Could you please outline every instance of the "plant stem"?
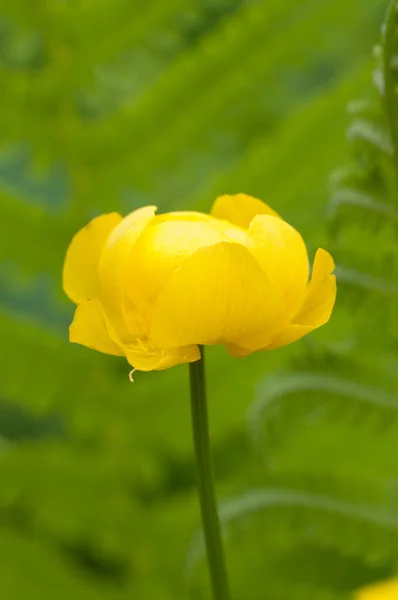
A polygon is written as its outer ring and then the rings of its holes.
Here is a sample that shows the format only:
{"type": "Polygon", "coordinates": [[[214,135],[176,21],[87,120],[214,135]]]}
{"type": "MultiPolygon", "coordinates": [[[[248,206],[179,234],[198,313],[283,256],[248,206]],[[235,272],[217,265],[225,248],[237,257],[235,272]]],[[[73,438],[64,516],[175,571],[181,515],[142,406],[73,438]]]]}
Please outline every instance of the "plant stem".
{"type": "Polygon", "coordinates": [[[213,468],[210,454],[210,450],[204,363],[204,348],[201,346],[201,360],[189,364],[190,374],[191,405],[193,436],[197,469],[198,487],[204,536],[214,600],[230,600],[227,575],[225,564],[215,490],[213,468]]]}

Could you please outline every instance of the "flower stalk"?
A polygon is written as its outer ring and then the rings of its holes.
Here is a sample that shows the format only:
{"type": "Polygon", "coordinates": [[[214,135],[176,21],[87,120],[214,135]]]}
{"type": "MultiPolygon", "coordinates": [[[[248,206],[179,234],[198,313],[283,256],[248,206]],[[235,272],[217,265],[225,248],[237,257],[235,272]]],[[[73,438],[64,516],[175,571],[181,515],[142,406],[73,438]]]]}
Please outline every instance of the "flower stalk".
{"type": "Polygon", "coordinates": [[[221,535],[220,522],[217,507],[213,468],[210,452],[210,445],[207,408],[204,361],[204,348],[200,347],[201,359],[189,364],[190,376],[191,406],[193,437],[197,470],[198,488],[204,536],[208,564],[214,600],[230,600],[230,596],[221,535]]]}

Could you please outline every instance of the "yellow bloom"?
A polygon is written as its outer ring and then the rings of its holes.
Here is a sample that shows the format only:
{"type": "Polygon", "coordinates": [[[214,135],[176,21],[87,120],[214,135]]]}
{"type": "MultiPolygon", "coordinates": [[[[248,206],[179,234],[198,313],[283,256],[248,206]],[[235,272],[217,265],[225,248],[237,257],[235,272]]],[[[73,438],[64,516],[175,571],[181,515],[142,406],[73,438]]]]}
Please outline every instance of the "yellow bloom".
{"type": "Polygon", "coordinates": [[[391,580],[384,582],[368,586],[358,591],[354,596],[354,600],[398,600],[398,579],[391,579],[391,580]]]}
{"type": "Polygon", "coordinates": [[[307,250],[299,233],[261,201],[243,194],[221,196],[215,202],[210,215],[194,212],[178,212],[155,216],[156,208],[151,206],[139,209],[124,218],[113,212],[94,219],[73,238],[66,255],[63,274],[64,291],[78,305],[70,329],[70,340],[105,353],[124,356],[133,367],[145,371],[167,368],[182,363],[193,362],[200,358],[198,344],[223,344],[232,356],[243,356],[259,350],[279,347],[295,341],[328,321],[335,301],[336,287],[333,258],[324,250],[319,249],[316,254],[310,283],[307,250]]]}

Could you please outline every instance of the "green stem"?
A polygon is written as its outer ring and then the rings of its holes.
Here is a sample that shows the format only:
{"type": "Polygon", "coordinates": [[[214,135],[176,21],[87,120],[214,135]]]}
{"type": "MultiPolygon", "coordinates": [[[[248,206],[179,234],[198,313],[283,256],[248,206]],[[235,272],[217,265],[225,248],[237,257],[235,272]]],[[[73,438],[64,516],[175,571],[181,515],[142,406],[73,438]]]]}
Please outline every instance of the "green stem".
{"type": "Polygon", "coordinates": [[[230,600],[227,575],[224,558],[219,517],[218,515],[213,470],[210,451],[204,363],[204,350],[201,346],[201,360],[189,364],[190,372],[191,406],[193,434],[197,469],[199,495],[204,535],[214,600],[230,600]]]}

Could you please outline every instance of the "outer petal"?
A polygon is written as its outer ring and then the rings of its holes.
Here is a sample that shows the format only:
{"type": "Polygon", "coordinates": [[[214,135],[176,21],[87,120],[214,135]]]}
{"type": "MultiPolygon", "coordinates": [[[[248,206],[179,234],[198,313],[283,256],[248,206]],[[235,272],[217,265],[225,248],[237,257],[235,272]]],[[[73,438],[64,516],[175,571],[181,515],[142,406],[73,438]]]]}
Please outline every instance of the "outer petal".
{"type": "Polygon", "coordinates": [[[309,274],[309,264],[306,246],[301,236],[293,227],[283,220],[269,215],[259,215],[251,222],[247,239],[247,246],[264,270],[273,285],[281,292],[285,305],[286,314],[289,319],[298,311],[303,302],[308,284],[309,274]]]}
{"type": "Polygon", "coordinates": [[[115,213],[105,214],[94,219],[74,236],[69,246],[67,251],[63,269],[63,287],[65,292],[71,300],[78,304],[90,298],[100,296],[100,285],[98,271],[98,267],[101,253],[107,239],[111,232],[120,222],[122,218],[119,214],[115,213]]]}
{"type": "Polygon", "coordinates": [[[251,196],[241,193],[233,195],[223,195],[218,197],[214,203],[211,210],[211,215],[219,219],[227,220],[236,225],[242,228],[247,229],[250,223],[255,216],[263,214],[271,215],[278,218],[280,216],[268,206],[260,200],[251,196]]]}
{"type": "Polygon", "coordinates": [[[249,348],[258,348],[270,341],[280,324],[280,300],[261,268],[245,247],[234,243],[223,242],[218,244],[199,250],[188,259],[176,270],[168,281],[159,298],[153,313],[150,334],[151,340],[159,347],[165,349],[193,344],[237,343],[249,348]]]}
{"type": "Polygon", "coordinates": [[[124,339],[130,335],[136,335],[141,334],[143,327],[138,314],[135,314],[132,310],[128,313],[126,305],[126,285],[127,269],[130,262],[133,247],[141,234],[153,218],[156,210],[155,206],[149,206],[138,209],[126,216],[113,231],[107,240],[101,257],[99,269],[100,278],[103,290],[103,299],[104,309],[114,325],[119,335],[124,339]],[[129,325],[129,332],[126,326],[127,321],[129,325]]]}
{"type": "Polygon", "coordinates": [[[335,276],[331,274],[334,269],[334,263],[333,259],[329,253],[322,249],[318,249],[315,257],[312,278],[307,291],[303,305],[301,309],[294,319],[292,324],[278,334],[267,349],[277,348],[291,343],[301,338],[313,330],[327,323],[330,318],[335,301],[336,295],[336,280],[335,276]]]}
{"type": "Polygon", "coordinates": [[[395,578],[388,581],[371,585],[368,586],[358,591],[354,595],[354,600],[398,600],[398,579],[395,578]]]}
{"type": "Polygon", "coordinates": [[[123,356],[124,354],[117,342],[117,338],[106,321],[104,315],[100,302],[96,299],[92,299],[79,304],[76,309],[73,321],[69,329],[70,335],[69,337],[71,342],[77,343],[107,354],[123,356]]]}
{"type": "Polygon", "coordinates": [[[200,359],[200,352],[197,345],[191,345],[166,351],[161,351],[150,346],[149,344],[137,342],[135,345],[126,345],[124,349],[128,362],[135,368],[140,371],[163,370],[180,364],[193,362],[200,359]]]}

